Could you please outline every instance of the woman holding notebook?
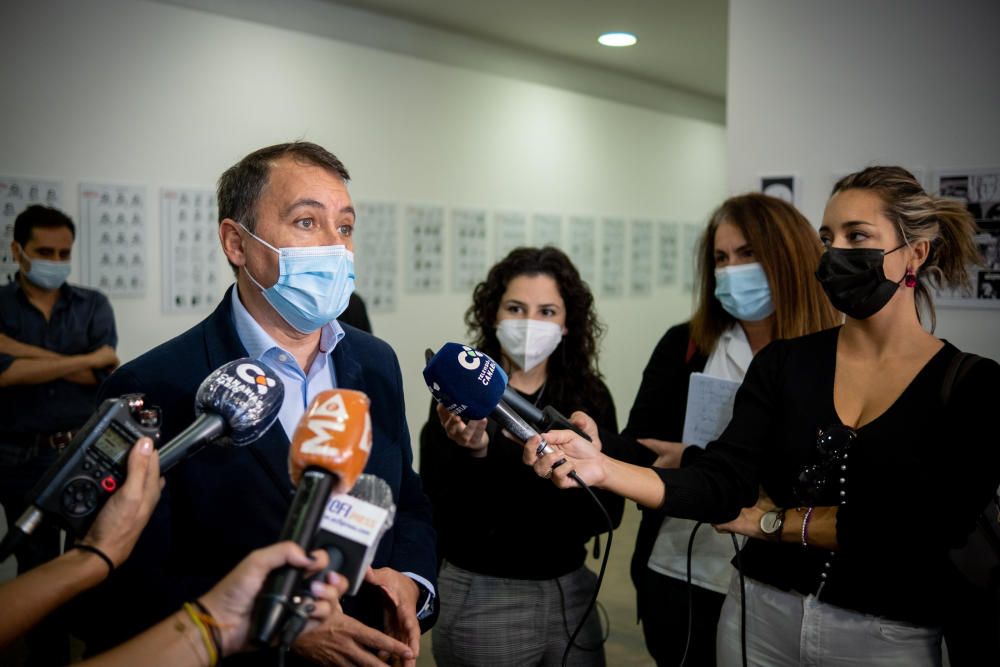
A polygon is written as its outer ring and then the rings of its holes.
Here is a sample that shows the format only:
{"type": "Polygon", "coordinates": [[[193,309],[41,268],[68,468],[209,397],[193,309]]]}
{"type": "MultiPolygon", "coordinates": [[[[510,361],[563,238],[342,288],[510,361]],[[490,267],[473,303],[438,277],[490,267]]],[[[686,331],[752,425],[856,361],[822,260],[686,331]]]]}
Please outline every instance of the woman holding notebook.
{"type": "MultiPolygon", "coordinates": [[[[748,194],[727,199],[712,215],[700,245],[698,268],[698,303],[691,321],[670,328],[653,351],[623,434],[638,440],[651,450],[634,452],[625,458],[658,467],[678,467],[685,451],[692,448],[682,442],[690,376],[694,372],[741,383],[753,355],[774,339],[794,337],[834,326],[840,320],[813,275],[823,249],[816,231],[795,208],[781,200],[761,194],[748,194]]],[[[695,521],[664,517],[661,513],[644,509],[632,562],[631,572],[648,650],[660,666],[679,665],[687,647],[687,665],[715,665],[715,630],[733,569],[730,562],[734,554],[732,539],[705,526],[695,534],[691,563],[691,588],[687,586],[687,549],[695,521]],[[688,646],[689,595],[693,631],[688,646]]]]}

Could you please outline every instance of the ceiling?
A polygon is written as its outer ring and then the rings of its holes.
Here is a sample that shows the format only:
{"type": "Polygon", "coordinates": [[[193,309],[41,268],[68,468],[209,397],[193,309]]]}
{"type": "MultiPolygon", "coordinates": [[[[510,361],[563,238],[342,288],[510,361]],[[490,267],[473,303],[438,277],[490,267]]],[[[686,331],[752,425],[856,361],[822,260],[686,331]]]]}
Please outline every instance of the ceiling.
{"type": "Polygon", "coordinates": [[[614,71],[642,81],[704,96],[720,101],[725,99],[726,81],[728,0],[327,0],[332,3],[352,7],[518,49],[531,53],[553,56],[578,64],[614,71]],[[600,46],[596,40],[598,35],[610,31],[632,32],[638,36],[638,45],[617,49],[600,46]]]}

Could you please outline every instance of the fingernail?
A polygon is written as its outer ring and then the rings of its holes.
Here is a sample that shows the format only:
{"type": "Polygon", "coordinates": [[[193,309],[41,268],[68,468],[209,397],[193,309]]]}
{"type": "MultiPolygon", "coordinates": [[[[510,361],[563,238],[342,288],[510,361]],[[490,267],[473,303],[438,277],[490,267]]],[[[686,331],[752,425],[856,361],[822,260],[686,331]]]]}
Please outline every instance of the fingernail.
{"type": "Polygon", "coordinates": [[[139,442],[139,449],[140,453],[144,455],[148,455],[152,452],[153,444],[151,440],[147,438],[141,438],[139,442]]]}
{"type": "Polygon", "coordinates": [[[322,582],[318,580],[313,580],[310,585],[310,589],[313,594],[318,597],[324,595],[326,586],[322,582]]]}
{"type": "Polygon", "coordinates": [[[336,585],[340,583],[341,578],[339,574],[333,571],[330,571],[327,576],[328,583],[332,585],[336,585]]]}

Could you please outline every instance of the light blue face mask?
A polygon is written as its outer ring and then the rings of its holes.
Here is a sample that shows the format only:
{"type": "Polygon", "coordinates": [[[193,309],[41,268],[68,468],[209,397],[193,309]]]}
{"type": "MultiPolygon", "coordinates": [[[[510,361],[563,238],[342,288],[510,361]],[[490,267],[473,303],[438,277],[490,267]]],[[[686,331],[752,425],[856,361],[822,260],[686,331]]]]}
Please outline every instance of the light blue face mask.
{"type": "Polygon", "coordinates": [[[747,321],[761,321],[775,312],[766,275],[761,264],[756,262],[748,264],[726,267],[715,270],[716,286],[714,294],[726,311],[736,319],[747,321]]]}
{"type": "Polygon", "coordinates": [[[21,252],[30,263],[30,268],[25,274],[26,278],[33,284],[43,289],[53,290],[62,286],[68,278],[71,270],[71,265],[69,261],[62,262],[28,257],[22,247],[21,252]]]}
{"type": "Polygon", "coordinates": [[[244,268],[249,278],[261,291],[267,301],[287,323],[301,333],[311,333],[337,318],[346,308],[354,287],[355,278],[352,252],[343,245],[276,248],[257,236],[241,225],[248,234],[279,256],[279,278],[273,286],[265,288],[244,268]]]}

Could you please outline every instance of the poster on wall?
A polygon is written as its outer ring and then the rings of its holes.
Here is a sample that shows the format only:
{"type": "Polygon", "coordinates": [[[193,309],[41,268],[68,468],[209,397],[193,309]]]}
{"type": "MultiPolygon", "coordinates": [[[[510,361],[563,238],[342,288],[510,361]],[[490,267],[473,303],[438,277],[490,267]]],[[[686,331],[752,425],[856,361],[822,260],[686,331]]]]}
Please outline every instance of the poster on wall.
{"type": "Polygon", "coordinates": [[[90,182],[80,184],[80,205],[79,226],[84,250],[82,267],[83,283],[114,297],[140,297],[146,294],[146,246],[147,224],[145,187],[90,182]]]}
{"type": "Polygon", "coordinates": [[[653,223],[649,220],[632,220],[630,239],[631,248],[630,259],[630,291],[632,295],[641,296],[649,295],[652,289],[653,257],[653,223]]]}
{"type": "Polygon", "coordinates": [[[359,201],[357,205],[357,223],[353,237],[355,261],[356,290],[370,312],[393,312],[396,308],[398,225],[397,220],[397,204],[389,202],[359,201]]]}
{"type": "Polygon", "coordinates": [[[18,267],[12,256],[11,245],[14,238],[14,224],[17,216],[30,205],[39,204],[55,208],[62,209],[62,184],[51,180],[0,176],[0,286],[12,282],[18,267]]]}
{"type": "Polygon", "coordinates": [[[798,205],[799,189],[798,177],[791,175],[765,175],[760,177],[760,191],[764,194],[775,197],[796,206],[798,205]]]}
{"type": "Polygon", "coordinates": [[[704,232],[704,227],[700,225],[684,224],[682,230],[682,236],[681,255],[684,261],[682,268],[683,273],[682,288],[686,291],[690,292],[694,290],[697,278],[696,274],[698,255],[698,244],[704,232]]]}
{"type": "Polygon", "coordinates": [[[557,214],[537,213],[532,217],[532,245],[536,247],[552,246],[558,248],[562,248],[562,216],[557,214]]]}
{"type": "Polygon", "coordinates": [[[936,173],[936,189],[940,195],[962,201],[975,219],[979,230],[975,240],[982,258],[982,265],[972,269],[972,290],[970,294],[957,290],[945,290],[936,294],[935,303],[943,306],[985,308],[1000,308],[1000,167],[987,168],[943,170],[936,173]]]}
{"type": "Polygon", "coordinates": [[[487,269],[486,237],[486,211],[479,209],[451,209],[453,258],[452,265],[452,286],[455,291],[471,293],[476,284],[485,278],[487,269]]]}
{"type": "Polygon", "coordinates": [[[507,256],[513,249],[527,245],[527,218],[524,213],[512,211],[497,211],[493,215],[495,235],[494,257],[497,262],[507,256]]]}
{"type": "Polygon", "coordinates": [[[604,296],[615,297],[623,296],[625,292],[625,273],[626,225],[624,220],[619,218],[603,218],[601,224],[601,291],[604,296]]]}
{"type": "Polygon", "coordinates": [[[579,272],[583,280],[589,285],[594,285],[596,269],[595,264],[596,241],[595,236],[595,218],[584,216],[571,216],[568,221],[567,238],[567,253],[579,272]]]}
{"type": "Polygon", "coordinates": [[[227,264],[218,239],[218,219],[215,192],[209,188],[162,188],[160,194],[161,259],[161,277],[162,283],[161,310],[165,313],[205,312],[215,308],[233,275],[227,264]]]}
{"type": "Polygon", "coordinates": [[[404,223],[406,231],[406,291],[417,293],[440,293],[443,288],[444,210],[442,206],[409,204],[404,208],[404,223]]]}
{"type": "Polygon", "coordinates": [[[670,286],[677,284],[679,272],[678,268],[679,258],[679,229],[677,223],[662,222],[657,225],[657,248],[656,281],[658,286],[670,286]]]}

